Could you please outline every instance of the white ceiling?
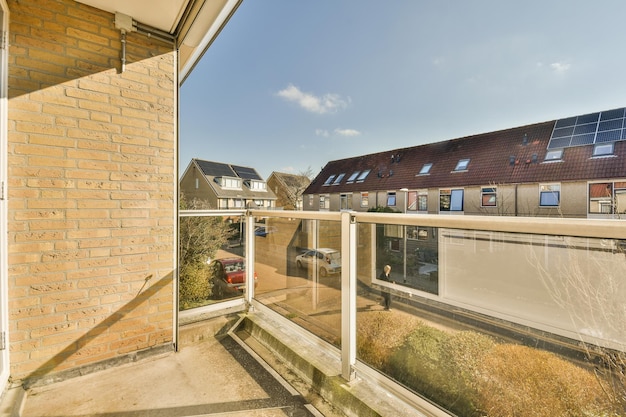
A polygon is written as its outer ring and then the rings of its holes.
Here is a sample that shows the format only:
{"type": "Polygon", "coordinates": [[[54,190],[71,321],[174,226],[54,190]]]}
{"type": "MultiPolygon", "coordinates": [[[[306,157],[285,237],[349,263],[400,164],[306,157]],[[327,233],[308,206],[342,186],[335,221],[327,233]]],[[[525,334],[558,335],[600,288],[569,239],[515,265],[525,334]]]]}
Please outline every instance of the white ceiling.
{"type": "Polygon", "coordinates": [[[186,21],[181,24],[183,29],[177,43],[179,54],[179,77],[181,85],[190,72],[242,1],[243,0],[76,0],[79,2],[114,14],[118,12],[131,17],[135,21],[174,35],[186,10],[191,3],[189,16],[185,16],[186,21]]]}
{"type": "Polygon", "coordinates": [[[135,20],[145,24],[169,33],[173,33],[183,12],[190,0],[78,0],[79,2],[111,13],[120,12],[131,17],[135,20]]]}

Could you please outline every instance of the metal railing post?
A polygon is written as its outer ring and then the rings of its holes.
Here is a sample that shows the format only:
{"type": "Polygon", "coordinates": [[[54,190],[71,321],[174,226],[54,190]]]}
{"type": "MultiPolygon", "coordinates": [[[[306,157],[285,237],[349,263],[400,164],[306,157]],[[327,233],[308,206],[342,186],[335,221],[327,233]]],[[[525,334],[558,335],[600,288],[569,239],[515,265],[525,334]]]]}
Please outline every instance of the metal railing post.
{"type": "Polygon", "coordinates": [[[254,296],[254,292],[255,254],[255,236],[254,232],[255,228],[255,224],[254,217],[249,209],[245,214],[245,254],[246,284],[244,298],[248,306],[250,312],[253,308],[251,302],[254,296]]]}
{"type": "Polygon", "coordinates": [[[342,306],[341,311],[341,333],[342,337],[341,350],[341,356],[342,376],[345,380],[349,381],[354,378],[354,367],[356,360],[356,295],[357,291],[356,282],[357,225],[355,218],[351,212],[341,212],[341,244],[342,256],[341,289],[342,306]]]}

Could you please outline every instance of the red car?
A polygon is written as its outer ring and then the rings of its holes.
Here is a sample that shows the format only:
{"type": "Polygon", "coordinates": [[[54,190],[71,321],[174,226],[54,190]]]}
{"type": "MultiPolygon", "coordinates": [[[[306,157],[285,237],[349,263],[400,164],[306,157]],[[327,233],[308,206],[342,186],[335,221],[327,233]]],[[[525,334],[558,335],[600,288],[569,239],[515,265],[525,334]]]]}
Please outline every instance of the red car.
{"type": "MultiPolygon", "coordinates": [[[[245,259],[237,257],[224,258],[213,260],[210,265],[211,278],[213,285],[213,297],[218,298],[231,297],[239,295],[245,290],[245,259]]],[[[257,274],[254,272],[255,289],[257,285],[257,274]]]]}

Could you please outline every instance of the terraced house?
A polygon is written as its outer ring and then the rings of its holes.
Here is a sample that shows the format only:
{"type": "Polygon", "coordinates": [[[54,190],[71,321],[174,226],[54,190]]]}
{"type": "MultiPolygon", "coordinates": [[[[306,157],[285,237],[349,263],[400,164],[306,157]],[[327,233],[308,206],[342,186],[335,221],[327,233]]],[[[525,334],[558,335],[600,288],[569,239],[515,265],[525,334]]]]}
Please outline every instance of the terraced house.
{"type": "Polygon", "coordinates": [[[0,51],[2,96],[0,118],[1,250],[0,349],[0,392],[10,378],[27,384],[54,378],[77,369],[87,370],[110,361],[123,361],[133,356],[173,350],[175,346],[177,305],[175,287],[178,168],[177,141],[178,88],[241,2],[237,1],[132,0],[1,0],[0,5],[3,39],[0,51]]]}
{"type": "Polygon", "coordinates": [[[452,214],[530,216],[550,216],[580,218],[620,218],[626,211],[626,139],[625,108],[621,108],[439,142],[328,162],[304,193],[304,209],[319,211],[355,210],[366,211],[374,207],[388,207],[396,211],[419,214],[452,214]]]}

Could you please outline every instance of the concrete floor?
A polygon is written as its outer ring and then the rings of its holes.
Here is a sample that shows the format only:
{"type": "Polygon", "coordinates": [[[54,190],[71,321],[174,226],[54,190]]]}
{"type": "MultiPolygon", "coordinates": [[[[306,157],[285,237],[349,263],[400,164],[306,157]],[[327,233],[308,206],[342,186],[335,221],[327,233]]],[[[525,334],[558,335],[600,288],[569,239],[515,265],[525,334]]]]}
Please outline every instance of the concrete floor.
{"type": "MultiPolygon", "coordinates": [[[[289,383],[280,376],[234,334],[215,337],[206,337],[202,334],[207,324],[186,326],[181,329],[181,350],[177,353],[170,353],[44,386],[31,388],[24,397],[21,405],[9,414],[0,414],[15,417],[93,417],[196,416],[267,417],[289,416],[298,417],[339,417],[344,416],[306,387],[306,384],[294,377],[289,383]],[[292,383],[300,387],[300,392],[293,387],[292,383]]],[[[6,405],[1,408],[8,411],[10,406],[6,405]]]]}

